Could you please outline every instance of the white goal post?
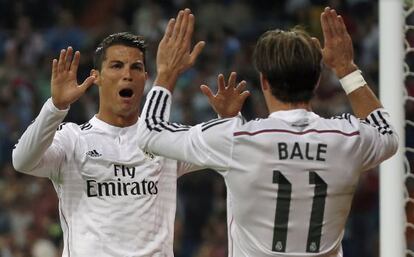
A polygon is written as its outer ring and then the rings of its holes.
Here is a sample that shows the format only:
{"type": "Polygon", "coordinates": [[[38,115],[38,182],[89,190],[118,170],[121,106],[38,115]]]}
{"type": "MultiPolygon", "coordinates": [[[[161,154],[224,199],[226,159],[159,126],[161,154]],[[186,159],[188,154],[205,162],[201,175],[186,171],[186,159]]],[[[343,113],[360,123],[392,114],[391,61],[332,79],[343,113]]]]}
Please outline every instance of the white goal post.
{"type": "Polygon", "coordinates": [[[406,226],[404,193],[405,191],[405,170],[404,166],[405,150],[405,111],[404,107],[405,103],[404,91],[405,89],[403,69],[404,59],[404,43],[405,33],[404,31],[405,17],[403,5],[403,0],[380,0],[379,3],[380,63],[380,88],[379,92],[381,100],[385,108],[390,112],[391,120],[400,139],[400,146],[397,154],[385,162],[380,167],[380,257],[406,257],[406,250],[405,227],[406,226]]]}

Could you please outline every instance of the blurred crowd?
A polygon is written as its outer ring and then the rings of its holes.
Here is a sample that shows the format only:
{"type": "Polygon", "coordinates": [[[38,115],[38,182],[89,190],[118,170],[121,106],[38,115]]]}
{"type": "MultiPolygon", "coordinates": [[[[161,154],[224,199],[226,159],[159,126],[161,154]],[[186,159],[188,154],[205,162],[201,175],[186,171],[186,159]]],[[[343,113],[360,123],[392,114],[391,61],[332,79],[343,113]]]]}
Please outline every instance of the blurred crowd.
{"type": "MultiPolygon", "coordinates": [[[[238,79],[245,79],[252,94],[243,108],[243,114],[248,120],[268,115],[261,96],[258,75],[253,67],[251,57],[256,38],[266,30],[277,28],[287,29],[298,24],[323,42],[319,19],[321,11],[328,5],[336,9],[343,17],[354,42],[355,60],[374,91],[378,95],[378,57],[379,53],[378,2],[370,0],[282,0],[275,1],[257,0],[253,1],[241,0],[87,0],[0,0],[0,257],[60,257],[62,246],[62,232],[60,228],[56,194],[50,181],[15,172],[11,164],[11,151],[21,134],[36,116],[44,102],[50,95],[50,76],[52,59],[57,57],[60,49],[70,46],[81,52],[81,63],[79,71],[79,82],[86,77],[92,67],[92,58],[95,47],[103,38],[114,32],[129,31],[145,36],[148,44],[146,67],[149,74],[147,90],[151,85],[155,75],[155,62],[156,50],[168,19],[176,15],[178,9],[190,7],[196,17],[195,41],[204,40],[207,44],[195,66],[180,77],[174,97],[171,120],[188,124],[193,124],[213,118],[215,114],[198,88],[203,83],[215,88],[217,74],[222,73],[227,76],[231,71],[238,71],[238,79]]],[[[176,257],[227,257],[226,207],[226,190],[222,178],[213,171],[207,170],[186,175],[178,180],[178,197],[174,247],[176,257]]],[[[379,242],[378,185],[378,171],[374,170],[362,175],[355,197],[343,244],[346,257],[378,257],[379,242]]],[[[329,69],[324,69],[321,82],[312,105],[317,113],[325,117],[352,111],[335,75],[329,69]]],[[[78,102],[72,105],[66,120],[80,124],[85,122],[97,112],[98,100],[97,89],[92,87],[78,102]]],[[[414,83],[407,83],[408,94],[414,97],[414,83]]],[[[407,104],[413,121],[413,104],[407,104]]],[[[413,138],[407,137],[407,142],[414,146],[413,138]]]]}

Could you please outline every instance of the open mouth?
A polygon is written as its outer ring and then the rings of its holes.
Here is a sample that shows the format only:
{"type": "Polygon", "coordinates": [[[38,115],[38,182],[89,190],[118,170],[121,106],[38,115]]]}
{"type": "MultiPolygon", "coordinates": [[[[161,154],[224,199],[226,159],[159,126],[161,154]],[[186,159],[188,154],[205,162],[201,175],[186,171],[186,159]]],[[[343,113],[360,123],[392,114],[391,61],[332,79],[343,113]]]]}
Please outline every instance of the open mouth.
{"type": "Polygon", "coordinates": [[[128,98],[132,97],[133,94],[133,90],[131,89],[123,89],[119,91],[119,95],[124,98],[128,98]]]}

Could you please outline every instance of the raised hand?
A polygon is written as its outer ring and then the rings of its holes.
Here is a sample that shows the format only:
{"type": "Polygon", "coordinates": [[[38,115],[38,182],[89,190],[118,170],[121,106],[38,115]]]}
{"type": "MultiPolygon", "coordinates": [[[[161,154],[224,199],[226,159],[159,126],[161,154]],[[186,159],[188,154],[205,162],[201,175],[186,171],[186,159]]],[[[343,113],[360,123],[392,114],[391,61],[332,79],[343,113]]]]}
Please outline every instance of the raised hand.
{"type": "Polygon", "coordinates": [[[354,59],[353,46],[351,38],[347,31],[343,20],[341,16],[337,14],[335,10],[328,7],[327,6],[321,15],[321,22],[324,38],[324,48],[322,49],[323,61],[328,67],[332,68],[338,77],[341,78],[348,74],[357,69],[357,67],[354,63],[354,59]]]}
{"type": "Polygon", "coordinates": [[[202,85],[200,88],[204,95],[206,95],[210,104],[214,110],[218,115],[223,118],[234,117],[240,112],[243,105],[245,101],[250,94],[250,91],[245,90],[246,86],[246,81],[241,81],[236,87],[236,80],[237,76],[236,72],[232,72],[229,78],[227,86],[225,84],[225,80],[223,74],[219,74],[217,80],[218,86],[218,90],[215,95],[207,85],[202,85]]]}
{"type": "Polygon", "coordinates": [[[54,104],[57,108],[62,110],[67,109],[70,105],[81,97],[89,87],[93,84],[95,80],[95,76],[89,76],[80,86],[77,82],[77,72],[79,64],[80,56],[80,52],[76,51],[72,60],[73,50],[71,46],[66,49],[68,50],[62,49],[60,53],[59,60],[53,59],[52,65],[51,88],[51,92],[52,100],[54,104]]]}
{"type": "Polygon", "coordinates": [[[201,52],[205,44],[203,41],[198,42],[191,52],[191,43],[194,27],[194,16],[188,8],[179,12],[176,19],[171,19],[168,24],[164,35],[159,44],[156,61],[157,65],[157,76],[155,80],[155,84],[166,87],[171,91],[173,91],[178,76],[193,65],[196,59],[201,52]]]}

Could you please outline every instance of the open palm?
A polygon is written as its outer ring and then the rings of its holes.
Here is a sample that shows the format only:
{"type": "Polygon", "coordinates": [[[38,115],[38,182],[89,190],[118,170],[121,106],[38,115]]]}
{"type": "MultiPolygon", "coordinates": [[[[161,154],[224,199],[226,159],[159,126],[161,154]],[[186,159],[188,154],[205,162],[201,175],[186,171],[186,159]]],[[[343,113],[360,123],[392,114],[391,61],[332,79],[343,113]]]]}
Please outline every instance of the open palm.
{"type": "Polygon", "coordinates": [[[204,95],[206,95],[210,104],[214,110],[218,115],[223,118],[234,117],[240,112],[243,105],[245,101],[250,94],[249,91],[245,91],[246,85],[246,81],[241,81],[236,87],[236,82],[237,74],[233,71],[229,77],[227,86],[226,87],[224,77],[221,73],[217,79],[218,86],[218,90],[215,95],[207,85],[203,85],[200,87],[204,95]]]}
{"type": "Polygon", "coordinates": [[[89,76],[80,86],[77,82],[77,72],[79,64],[80,56],[80,52],[76,51],[72,60],[73,50],[71,46],[66,49],[68,50],[62,49],[60,53],[59,60],[54,59],[52,65],[51,90],[52,100],[55,106],[59,109],[67,109],[70,105],[81,97],[89,87],[93,84],[95,80],[95,76],[89,76]]]}

